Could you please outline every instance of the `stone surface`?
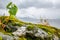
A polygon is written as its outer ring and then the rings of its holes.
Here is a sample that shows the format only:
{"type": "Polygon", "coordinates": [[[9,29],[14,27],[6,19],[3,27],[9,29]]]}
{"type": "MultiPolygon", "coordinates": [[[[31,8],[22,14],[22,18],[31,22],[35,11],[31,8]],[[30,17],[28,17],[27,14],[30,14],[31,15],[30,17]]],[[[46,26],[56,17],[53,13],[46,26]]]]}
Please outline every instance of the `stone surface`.
{"type": "Polygon", "coordinates": [[[13,32],[12,34],[16,36],[22,36],[26,34],[26,27],[22,26],[23,27],[19,27],[17,31],[13,32]]]}
{"type": "MultiPolygon", "coordinates": [[[[27,30],[27,27],[23,26],[22,27],[18,27],[18,28],[15,32],[11,33],[15,36],[4,35],[4,34],[0,32],[0,36],[4,39],[2,40],[18,40],[19,36],[25,36],[27,34],[25,33],[31,34],[31,35],[36,37],[40,37],[44,39],[45,38],[51,36],[43,30],[39,28],[35,27],[34,28],[33,30],[27,30]]],[[[54,35],[51,35],[52,39],[50,40],[59,40],[59,39],[56,35],[52,34],[54,35]]]]}

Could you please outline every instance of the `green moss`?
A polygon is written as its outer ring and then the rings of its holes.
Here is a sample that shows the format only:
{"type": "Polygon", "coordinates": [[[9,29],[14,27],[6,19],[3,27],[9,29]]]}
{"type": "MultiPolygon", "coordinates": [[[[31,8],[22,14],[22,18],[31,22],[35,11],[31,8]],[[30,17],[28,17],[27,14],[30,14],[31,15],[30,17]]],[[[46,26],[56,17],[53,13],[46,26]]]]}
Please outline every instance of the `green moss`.
{"type": "Polygon", "coordinates": [[[28,40],[26,38],[22,37],[17,40],[28,40]]]}
{"type": "Polygon", "coordinates": [[[28,25],[27,28],[29,30],[33,30],[34,28],[34,26],[32,25],[28,25]]]}
{"type": "Polygon", "coordinates": [[[0,35],[0,40],[2,40],[2,37],[0,35]]]}

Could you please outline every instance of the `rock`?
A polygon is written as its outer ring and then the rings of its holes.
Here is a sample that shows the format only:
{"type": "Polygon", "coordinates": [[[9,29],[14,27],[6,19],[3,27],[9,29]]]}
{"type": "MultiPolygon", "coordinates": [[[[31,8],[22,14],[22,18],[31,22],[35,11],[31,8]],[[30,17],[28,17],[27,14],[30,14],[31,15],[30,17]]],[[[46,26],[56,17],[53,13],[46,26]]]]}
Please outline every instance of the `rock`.
{"type": "Polygon", "coordinates": [[[0,32],[0,36],[3,36],[3,33],[0,32]]]}
{"type": "Polygon", "coordinates": [[[12,36],[4,35],[3,34],[3,38],[2,36],[3,40],[13,40],[13,37],[12,36]]]}
{"type": "Polygon", "coordinates": [[[39,38],[40,37],[44,39],[45,40],[51,40],[49,39],[54,40],[58,40],[60,39],[56,36],[55,35],[51,36],[46,32],[43,30],[37,27],[33,27],[35,28],[32,30],[27,30],[27,27],[23,26],[21,27],[19,27],[18,30],[12,33],[14,36],[19,36],[17,37],[21,36],[25,36],[29,34],[30,34],[30,36],[34,37],[34,36],[39,38]],[[26,33],[27,33],[27,34],[26,35],[26,33]]]}
{"type": "Polygon", "coordinates": [[[0,36],[1,36],[3,40],[13,40],[13,37],[8,35],[4,35],[4,34],[0,32],[0,36]]]}
{"type": "Polygon", "coordinates": [[[14,40],[18,40],[19,38],[20,37],[14,36],[13,35],[14,40]]]}
{"type": "Polygon", "coordinates": [[[36,33],[35,34],[36,37],[42,37],[43,38],[48,36],[48,33],[47,33],[41,29],[38,28],[38,32],[36,33]]]}
{"type": "Polygon", "coordinates": [[[52,35],[52,40],[59,40],[59,39],[56,35],[52,35]]]}
{"type": "Polygon", "coordinates": [[[42,37],[43,38],[48,36],[48,33],[47,33],[41,29],[36,27],[34,27],[34,30],[27,31],[27,33],[32,34],[37,37],[42,37]]]}
{"type": "Polygon", "coordinates": [[[11,26],[5,25],[7,26],[3,29],[8,32],[13,32],[17,30],[17,28],[13,26],[11,26]]]}
{"type": "Polygon", "coordinates": [[[33,34],[33,31],[25,31],[28,33],[33,34]]]}
{"type": "Polygon", "coordinates": [[[26,34],[26,27],[22,26],[23,27],[19,27],[17,31],[13,32],[12,34],[16,36],[21,36],[26,34]]]}

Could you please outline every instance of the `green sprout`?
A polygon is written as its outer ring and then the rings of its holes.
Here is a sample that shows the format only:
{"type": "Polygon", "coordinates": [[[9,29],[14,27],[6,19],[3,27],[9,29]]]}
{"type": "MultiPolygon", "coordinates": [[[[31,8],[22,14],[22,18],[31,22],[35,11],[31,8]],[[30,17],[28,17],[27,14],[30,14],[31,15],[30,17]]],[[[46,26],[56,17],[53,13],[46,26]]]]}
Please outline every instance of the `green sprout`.
{"type": "Polygon", "coordinates": [[[10,10],[8,11],[10,15],[11,18],[14,18],[16,14],[18,9],[16,5],[11,2],[7,5],[7,7],[6,8],[10,10]]]}

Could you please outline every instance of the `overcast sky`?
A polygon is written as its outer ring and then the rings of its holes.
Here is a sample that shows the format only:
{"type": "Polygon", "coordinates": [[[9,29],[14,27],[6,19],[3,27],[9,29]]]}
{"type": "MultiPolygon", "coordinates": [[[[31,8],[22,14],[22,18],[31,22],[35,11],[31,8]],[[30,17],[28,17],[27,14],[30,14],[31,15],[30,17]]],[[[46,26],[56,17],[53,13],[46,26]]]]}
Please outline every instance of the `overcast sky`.
{"type": "Polygon", "coordinates": [[[42,18],[55,19],[60,19],[60,0],[0,0],[0,9],[1,13],[0,14],[4,11],[2,11],[3,8],[6,12],[6,6],[8,3],[12,1],[15,5],[16,4],[19,9],[17,13],[17,16],[20,17],[26,17],[35,18],[39,19],[41,15],[42,18]]]}

